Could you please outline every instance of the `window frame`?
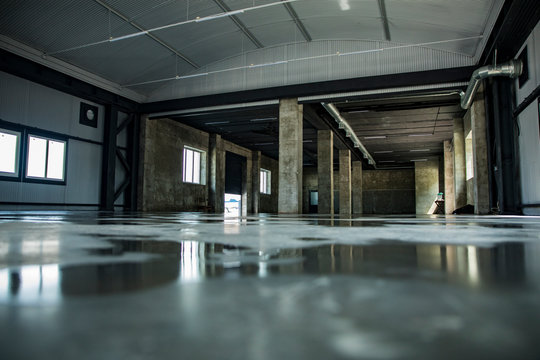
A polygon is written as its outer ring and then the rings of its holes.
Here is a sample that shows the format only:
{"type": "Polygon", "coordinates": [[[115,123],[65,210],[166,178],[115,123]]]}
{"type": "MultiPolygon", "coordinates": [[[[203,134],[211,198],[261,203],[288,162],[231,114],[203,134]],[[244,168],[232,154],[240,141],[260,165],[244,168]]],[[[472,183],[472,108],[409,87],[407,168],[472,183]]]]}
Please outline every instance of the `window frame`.
{"type": "Polygon", "coordinates": [[[271,171],[266,169],[260,168],[260,172],[259,179],[260,182],[259,187],[259,192],[262,194],[267,195],[271,195],[271,171]],[[263,173],[264,175],[264,182],[263,179],[263,173]],[[264,185],[264,190],[263,188],[264,185]]]}
{"type": "Polygon", "coordinates": [[[206,151],[204,150],[185,145],[183,148],[182,157],[182,182],[187,184],[200,185],[206,185],[206,151]],[[188,180],[186,169],[187,171],[187,163],[186,158],[190,157],[188,152],[192,153],[191,160],[192,158],[191,171],[191,182],[189,178],[188,180]],[[195,166],[195,154],[198,154],[199,160],[198,166],[195,166]],[[198,182],[195,182],[195,169],[198,168],[198,182]]]}
{"type": "Polygon", "coordinates": [[[20,181],[23,167],[22,166],[23,152],[22,154],[23,144],[23,137],[24,133],[23,130],[15,127],[7,126],[0,124],[0,132],[4,132],[3,133],[17,136],[15,154],[15,173],[4,172],[0,171],[0,181],[20,181]]]}
{"type": "Polygon", "coordinates": [[[25,143],[24,150],[25,148],[24,159],[24,172],[22,175],[24,182],[45,184],[66,185],[68,168],[68,153],[69,141],[68,137],[58,135],[43,131],[38,131],[34,129],[25,130],[25,143]],[[46,140],[47,150],[45,157],[45,168],[44,177],[28,176],[28,168],[30,156],[30,138],[32,137],[46,140]],[[48,155],[49,141],[61,142],[64,143],[63,160],[63,178],[61,179],[47,178],[48,155]]]}

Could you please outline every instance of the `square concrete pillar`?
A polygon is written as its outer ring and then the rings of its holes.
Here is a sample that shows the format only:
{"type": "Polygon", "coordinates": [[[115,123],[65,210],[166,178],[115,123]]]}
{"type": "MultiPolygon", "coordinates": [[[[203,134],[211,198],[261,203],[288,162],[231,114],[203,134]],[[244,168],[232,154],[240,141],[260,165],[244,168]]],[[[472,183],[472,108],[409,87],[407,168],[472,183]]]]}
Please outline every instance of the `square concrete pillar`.
{"type": "Polygon", "coordinates": [[[454,189],[455,187],[454,196],[455,196],[454,209],[457,209],[467,205],[467,192],[466,169],[465,144],[464,123],[462,118],[455,118],[453,124],[454,173],[454,189]]]}
{"type": "Polygon", "coordinates": [[[303,107],[297,103],[297,99],[281,99],[279,113],[279,169],[278,184],[279,188],[278,201],[278,213],[289,213],[293,214],[302,212],[302,178],[303,156],[303,107]]]}
{"type": "Polygon", "coordinates": [[[456,209],[454,208],[455,202],[454,174],[454,154],[453,147],[451,141],[444,141],[444,189],[445,211],[446,214],[451,214],[456,209]]]}
{"type": "Polygon", "coordinates": [[[487,137],[487,133],[485,111],[485,103],[482,92],[479,92],[476,97],[470,109],[471,115],[472,142],[474,174],[473,187],[473,194],[475,214],[488,214],[490,210],[489,177],[488,172],[488,160],[487,137]]]}
{"type": "Polygon", "coordinates": [[[215,213],[224,213],[225,175],[225,155],[224,142],[220,135],[214,134],[210,134],[209,139],[209,172],[208,191],[209,205],[213,208],[215,213]]]}
{"type": "Polygon", "coordinates": [[[340,150],[339,153],[339,213],[343,215],[351,215],[351,204],[352,200],[351,193],[351,154],[350,150],[340,150]]]}
{"type": "Polygon", "coordinates": [[[415,162],[415,190],[416,210],[416,214],[433,214],[436,208],[435,201],[439,192],[439,162],[437,158],[423,162],[415,162]]]}
{"type": "Polygon", "coordinates": [[[260,192],[260,179],[261,157],[261,151],[252,151],[252,207],[250,211],[254,214],[259,214],[260,192]]]}
{"type": "Polygon", "coordinates": [[[352,200],[353,214],[363,214],[363,198],[362,194],[363,190],[362,175],[363,177],[362,161],[352,161],[352,200]]]}
{"type": "Polygon", "coordinates": [[[334,183],[333,160],[333,134],[332,130],[319,130],[317,133],[317,155],[318,177],[318,214],[334,214],[334,183]]]}

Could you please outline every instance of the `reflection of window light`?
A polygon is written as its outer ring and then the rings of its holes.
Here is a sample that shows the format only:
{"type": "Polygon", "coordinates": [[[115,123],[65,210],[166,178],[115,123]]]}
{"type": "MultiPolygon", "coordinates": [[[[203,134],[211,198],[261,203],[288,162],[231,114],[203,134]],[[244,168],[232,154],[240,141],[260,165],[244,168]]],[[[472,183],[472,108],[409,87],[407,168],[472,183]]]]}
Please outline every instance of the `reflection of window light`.
{"type": "Polygon", "coordinates": [[[199,247],[199,243],[192,241],[186,241],[181,243],[181,267],[180,278],[182,282],[194,282],[199,280],[201,276],[200,264],[199,247]]]}
{"type": "Polygon", "coordinates": [[[472,246],[467,246],[468,260],[468,270],[469,278],[472,284],[478,284],[479,280],[479,273],[477,255],[477,251],[476,247],[472,246]]]}
{"type": "Polygon", "coordinates": [[[472,135],[472,131],[467,134],[465,141],[466,159],[466,179],[469,180],[473,178],[474,176],[473,152],[472,135]]]}
{"type": "Polygon", "coordinates": [[[5,269],[0,271],[0,301],[4,301],[11,297],[16,297],[18,301],[22,303],[50,301],[57,301],[59,294],[59,269],[58,265],[44,265],[42,266],[27,266],[23,267],[19,270],[5,269]],[[17,284],[11,283],[18,277],[17,284]]]}
{"type": "Polygon", "coordinates": [[[339,0],[339,5],[342,11],[346,11],[350,10],[349,0],[339,0]]]}
{"type": "Polygon", "coordinates": [[[5,176],[18,176],[18,160],[20,137],[20,133],[6,130],[0,128],[0,154],[2,154],[0,157],[0,175],[5,176]]]}

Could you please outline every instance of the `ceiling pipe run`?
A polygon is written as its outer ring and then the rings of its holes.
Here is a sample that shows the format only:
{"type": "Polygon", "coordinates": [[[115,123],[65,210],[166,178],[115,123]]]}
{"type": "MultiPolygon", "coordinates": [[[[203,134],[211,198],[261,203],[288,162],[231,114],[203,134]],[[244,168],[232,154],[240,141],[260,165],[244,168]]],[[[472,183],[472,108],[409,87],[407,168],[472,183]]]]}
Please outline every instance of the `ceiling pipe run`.
{"type": "Polygon", "coordinates": [[[322,102],[321,104],[334,119],[338,123],[338,127],[345,130],[346,136],[350,138],[353,143],[355,148],[359,148],[362,153],[364,158],[368,160],[368,163],[376,168],[376,162],[365,147],[358,138],[353,130],[345,119],[341,115],[338,109],[334,105],[330,103],[326,103],[322,102]]]}
{"type": "Polygon", "coordinates": [[[460,92],[461,102],[461,107],[466,110],[470,107],[480,84],[481,80],[491,77],[498,76],[505,76],[513,79],[518,77],[522,74],[523,65],[520,60],[510,60],[512,61],[497,65],[490,65],[482,67],[474,71],[472,75],[467,88],[465,92],[460,92]]]}

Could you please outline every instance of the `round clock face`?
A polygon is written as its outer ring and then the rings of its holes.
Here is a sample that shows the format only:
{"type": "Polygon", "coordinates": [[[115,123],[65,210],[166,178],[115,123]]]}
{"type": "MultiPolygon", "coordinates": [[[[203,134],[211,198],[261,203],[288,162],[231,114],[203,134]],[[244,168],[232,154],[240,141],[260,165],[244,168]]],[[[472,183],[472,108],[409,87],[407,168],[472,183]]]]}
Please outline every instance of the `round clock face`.
{"type": "Polygon", "coordinates": [[[88,120],[94,120],[95,114],[93,110],[89,109],[88,109],[86,113],[86,116],[88,120]]]}

